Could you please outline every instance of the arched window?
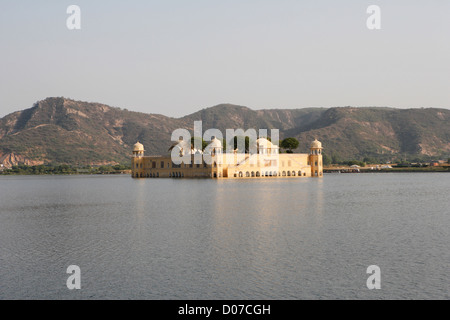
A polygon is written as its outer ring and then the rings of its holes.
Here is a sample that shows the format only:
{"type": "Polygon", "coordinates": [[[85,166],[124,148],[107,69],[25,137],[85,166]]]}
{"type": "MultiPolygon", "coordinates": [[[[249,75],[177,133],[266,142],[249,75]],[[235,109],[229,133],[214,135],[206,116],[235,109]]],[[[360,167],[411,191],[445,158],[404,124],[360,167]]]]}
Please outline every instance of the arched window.
{"type": "Polygon", "coordinates": [[[290,176],[291,174],[289,170],[287,173],[287,176],[290,176]]]}
{"type": "Polygon", "coordinates": [[[258,170],[256,173],[256,177],[260,177],[260,172],[258,170]]]}
{"type": "Polygon", "coordinates": [[[246,172],[246,177],[250,177],[250,173],[248,172],[246,172]]]}
{"type": "Polygon", "coordinates": [[[282,173],[282,176],[286,176],[286,172],[284,170],[282,173]]]}
{"type": "Polygon", "coordinates": [[[296,171],[292,171],[292,176],[295,176],[296,175],[295,172],[296,171]]]}
{"type": "Polygon", "coordinates": [[[239,177],[243,177],[243,173],[241,172],[239,172],[239,177]]]}
{"type": "Polygon", "coordinates": [[[255,172],[253,170],[251,173],[251,177],[255,177],[255,172]]]}
{"type": "Polygon", "coordinates": [[[298,171],[298,176],[302,176],[302,172],[300,171],[298,171]]]}

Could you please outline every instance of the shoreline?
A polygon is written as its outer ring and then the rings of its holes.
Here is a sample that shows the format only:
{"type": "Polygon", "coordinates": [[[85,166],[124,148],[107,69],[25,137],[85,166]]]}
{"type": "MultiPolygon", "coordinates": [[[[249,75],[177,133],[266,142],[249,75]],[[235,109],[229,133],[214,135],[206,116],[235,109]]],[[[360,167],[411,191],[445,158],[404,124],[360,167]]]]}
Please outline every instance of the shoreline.
{"type": "Polygon", "coordinates": [[[352,168],[324,168],[324,173],[330,174],[361,173],[450,173],[450,167],[435,167],[417,168],[413,168],[398,168],[380,169],[360,168],[356,169],[352,168]]]}
{"type": "Polygon", "coordinates": [[[37,174],[23,173],[4,173],[0,172],[0,177],[5,176],[99,176],[106,175],[110,176],[117,175],[131,175],[131,173],[125,172],[126,173],[121,172],[113,173],[115,172],[109,173],[41,173],[37,174]]]}
{"type": "MultiPolygon", "coordinates": [[[[378,170],[364,169],[360,169],[358,172],[354,169],[324,169],[323,173],[328,175],[329,174],[351,174],[360,173],[364,174],[371,173],[450,173],[450,168],[436,169],[432,170],[428,169],[411,170],[409,167],[404,169],[384,169],[378,170]]],[[[5,174],[0,172],[0,177],[15,176],[117,176],[132,175],[129,173],[57,173],[37,174],[15,173],[9,173],[5,174]]]]}

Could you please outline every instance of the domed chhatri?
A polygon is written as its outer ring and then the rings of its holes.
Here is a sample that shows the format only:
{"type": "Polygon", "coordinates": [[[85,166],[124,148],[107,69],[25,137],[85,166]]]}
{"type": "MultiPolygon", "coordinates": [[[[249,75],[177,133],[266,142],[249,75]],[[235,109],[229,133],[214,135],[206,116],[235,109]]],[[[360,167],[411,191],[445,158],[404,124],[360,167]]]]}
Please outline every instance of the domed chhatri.
{"type": "Polygon", "coordinates": [[[259,154],[278,154],[279,152],[279,147],[275,145],[269,140],[266,138],[258,138],[253,146],[256,147],[256,152],[259,154]]]}
{"type": "Polygon", "coordinates": [[[210,148],[222,148],[222,142],[218,139],[214,137],[209,145],[210,148]]]}
{"type": "Polygon", "coordinates": [[[145,151],[144,148],[143,144],[140,143],[140,142],[136,142],[138,143],[134,144],[133,150],[134,152],[141,151],[145,151]]]}
{"type": "Polygon", "coordinates": [[[322,151],[323,153],[322,143],[316,139],[311,143],[309,159],[309,163],[311,167],[312,176],[316,176],[321,177],[323,174],[323,158],[322,151]]]}
{"type": "Polygon", "coordinates": [[[258,146],[262,146],[266,147],[273,146],[272,142],[266,138],[260,138],[256,140],[257,147],[258,146]]]}
{"type": "Polygon", "coordinates": [[[137,142],[133,147],[133,158],[140,158],[144,157],[144,152],[145,152],[143,144],[142,144],[139,142],[137,142]]]}
{"type": "Polygon", "coordinates": [[[216,178],[220,179],[239,178],[282,178],[323,177],[322,143],[316,139],[311,144],[310,153],[280,153],[279,146],[265,138],[260,138],[253,142],[251,149],[239,154],[236,149],[233,153],[224,153],[222,141],[213,136],[205,150],[195,150],[191,143],[180,140],[169,148],[169,155],[163,156],[144,156],[144,146],[139,142],[134,145],[132,159],[132,178],[216,178]],[[172,160],[172,155],[179,155],[184,158],[181,162],[172,160]],[[173,151],[179,149],[179,153],[173,151]]]}
{"type": "Polygon", "coordinates": [[[318,149],[322,149],[322,143],[316,139],[311,143],[311,148],[318,149]]]}
{"type": "Polygon", "coordinates": [[[174,149],[178,151],[184,153],[182,154],[187,154],[191,153],[191,144],[188,142],[183,140],[179,140],[176,142],[174,142],[168,150],[169,151],[171,152],[174,149]]]}

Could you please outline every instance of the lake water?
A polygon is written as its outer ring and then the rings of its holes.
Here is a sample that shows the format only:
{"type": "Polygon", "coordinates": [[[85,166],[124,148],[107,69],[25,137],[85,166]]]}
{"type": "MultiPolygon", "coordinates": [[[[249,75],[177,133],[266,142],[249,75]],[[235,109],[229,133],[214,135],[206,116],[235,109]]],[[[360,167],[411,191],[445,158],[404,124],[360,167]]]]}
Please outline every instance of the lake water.
{"type": "Polygon", "coordinates": [[[132,179],[127,176],[54,176],[0,177],[0,299],[433,299],[449,299],[450,281],[450,173],[376,174],[328,174],[322,179],[260,179],[220,181],[208,180],[132,179]],[[81,290],[68,290],[66,285],[68,265],[78,265],[81,269],[81,290]],[[369,290],[366,284],[370,264],[381,267],[381,290],[369,290]]]}

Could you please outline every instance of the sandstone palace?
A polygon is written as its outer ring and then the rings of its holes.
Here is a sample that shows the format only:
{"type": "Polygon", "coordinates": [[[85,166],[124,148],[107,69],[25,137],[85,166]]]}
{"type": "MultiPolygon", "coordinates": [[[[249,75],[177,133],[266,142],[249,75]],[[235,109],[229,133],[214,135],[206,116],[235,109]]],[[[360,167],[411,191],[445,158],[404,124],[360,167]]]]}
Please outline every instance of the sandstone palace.
{"type": "Polygon", "coordinates": [[[222,142],[214,137],[208,147],[209,165],[205,161],[196,164],[193,159],[197,155],[206,155],[201,151],[193,149],[190,143],[179,141],[168,150],[173,152],[173,148],[182,155],[191,157],[189,163],[175,164],[170,156],[144,156],[144,146],[139,142],[134,145],[132,159],[132,178],[190,178],[247,179],[267,177],[274,178],[323,177],[322,144],[317,139],[311,143],[309,154],[279,153],[279,147],[264,138],[256,139],[255,153],[223,153],[222,142]]]}

